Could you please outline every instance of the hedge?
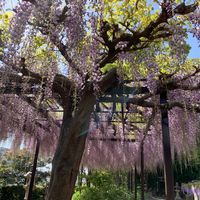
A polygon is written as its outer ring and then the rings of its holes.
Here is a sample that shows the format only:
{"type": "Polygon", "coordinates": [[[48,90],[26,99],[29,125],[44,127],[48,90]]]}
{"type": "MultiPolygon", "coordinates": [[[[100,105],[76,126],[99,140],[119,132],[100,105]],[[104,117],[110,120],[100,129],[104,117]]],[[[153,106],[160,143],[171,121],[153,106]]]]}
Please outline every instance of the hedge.
{"type": "MultiPolygon", "coordinates": [[[[25,193],[24,189],[22,185],[12,185],[10,186],[4,186],[0,187],[0,200],[23,200],[24,198],[25,193]]],[[[33,189],[32,200],[44,200],[45,193],[45,189],[43,188],[38,188],[40,187],[33,189]]]]}

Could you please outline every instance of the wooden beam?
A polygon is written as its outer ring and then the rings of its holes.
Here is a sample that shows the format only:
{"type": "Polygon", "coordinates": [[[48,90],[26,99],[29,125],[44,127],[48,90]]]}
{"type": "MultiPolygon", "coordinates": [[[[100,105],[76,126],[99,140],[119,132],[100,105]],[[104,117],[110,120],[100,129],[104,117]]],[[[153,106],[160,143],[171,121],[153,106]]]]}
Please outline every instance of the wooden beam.
{"type": "Polygon", "coordinates": [[[108,89],[105,93],[107,95],[111,95],[115,94],[117,95],[130,94],[134,95],[139,94],[144,94],[149,92],[148,88],[146,87],[133,87],[127,86],[123,85],[125,86],[119,86],[112,89],[108,89]]]}
{"type": "Polygon", "coordinates": [[[98,99],[97,100],[98,103],[127,103],[129,101],[129,97],[108,97],[104,96],[106,97],[101,97],[98,99]]]}
{"type": "Polygon", "coordinates": [[[130,139],[126,138],[128,139],[116,138],[112,137],[108,138],[104,137],[106,138],[102,137],[90,137],[92,136],[88,137],[89,140],[102,141],[110,141],[117,142],[115,141],[124,142],[135,142],[135,139],[130,139]]]}

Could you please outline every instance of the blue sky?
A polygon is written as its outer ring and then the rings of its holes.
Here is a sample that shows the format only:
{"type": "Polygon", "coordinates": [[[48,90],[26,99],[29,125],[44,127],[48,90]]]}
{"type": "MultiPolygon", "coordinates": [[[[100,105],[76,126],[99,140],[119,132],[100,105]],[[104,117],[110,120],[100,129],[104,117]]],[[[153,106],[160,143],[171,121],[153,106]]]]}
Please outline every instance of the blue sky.
{"type": "Polygon", "coordinates": [[[4,141],[0,141],[0,147],[11,148],[11,145],[12,139],[8,138],[10,139],[8,139],[4,141]]]}
{"type": "Polygon", "coordinates": [[[190,58],[200,58],[200,42],[196,41],[198,40],[191,35],[193,34],[189,34],[188,41],[189,45],[190,43],[191,49],[189,55],[190,58]]]}

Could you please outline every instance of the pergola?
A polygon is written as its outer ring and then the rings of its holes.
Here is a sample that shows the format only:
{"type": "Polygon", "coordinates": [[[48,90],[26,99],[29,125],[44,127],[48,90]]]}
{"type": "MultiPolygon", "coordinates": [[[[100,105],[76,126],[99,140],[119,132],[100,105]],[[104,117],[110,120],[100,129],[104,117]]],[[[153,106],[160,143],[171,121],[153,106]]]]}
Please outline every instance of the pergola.
{"type": "MultiPolygon", "coordinates": [[[[123,142],[128,143],[133,143],[137,142],[135,138],[134,131],[139,127],[145,127],[146,131],[144,134],[140,144],[140,154],[141,187],[141,191],[142,199],[144,199],[144,141],[147,135],[153,119],[149,119],[149,121],[145,121],[143,116],[143,112],[139,109],[131,109],[131,99],[136,96],[143,97],[144,95],[145,99],[150,94],[148,88],[144,86],[133,86],[135,81],[124,81],[116,87],[112,89],[108,89],[103,96],[97,98],[91,118],[91,123],[93,128],[101,129],[102,124],[106,123],[112,125],[112,133],[108,135],[102,134],[98,137],[92,134],[88,134],[88,140],[91,140],[119,142],[123,140],[123,142]],[[116,124],[120,124],[124,137],[119,137],[116,130],[116,124]],[[136,116],[130,120],[130,116],[136,116]]],[[[170,140],[168,118],[168,112],[166,108],[162,106],[161,110],[162,126],[163,151],[165,174],[165,181],[167,193],[171,198],[174,194],[174,189],[173,174],[171,153],[170,144],[170,140]]],[[[29,193],[29,198],[30,198],[32,191],[36,169],[39,150],[39,139],[36,145],[36,149],[35,154],[34,163],[32,171],[32,177],[30,182],[29,193]]],[[[63,111],[61,107],[55,103],[48,103],[47,108],[48,112],[54,112],[62,114],[63,111]]],[[[164,88],[160,96],[160,103],[163,104],[167,103],[167,92],[164,88]]],[[[58,123],[62,119],[57,119],[58,123]]],[[[87,133],[79,133],[82,135],[87,133]]]]}

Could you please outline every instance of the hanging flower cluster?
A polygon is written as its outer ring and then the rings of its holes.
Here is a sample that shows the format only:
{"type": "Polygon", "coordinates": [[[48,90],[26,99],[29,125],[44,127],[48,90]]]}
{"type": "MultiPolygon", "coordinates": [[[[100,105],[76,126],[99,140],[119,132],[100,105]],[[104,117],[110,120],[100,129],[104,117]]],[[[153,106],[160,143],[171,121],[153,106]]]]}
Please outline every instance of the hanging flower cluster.
{"type": "Polygon", "coordinates": [[[59,130],[57,126],[50,120],[49,121],[42,116],[38,114],[37,110],[33,109],[28,103],[21,101],[20,97],[14,96],[16,97],[12,97],[6,96],[8,97],[1,97],[0,101],[2,106],[0,110],[1,114],[1,123],[0,136],[1,140],[5,140],[11,136],[14,132],[13,139],[13,148],[17,149],[22,144],[31,150],[33,149],[37,138],[41,140],[41,144],[42,152],[47,155],[51,152],[55,150],[58,134],[57,136],[59,130]],[[51,149],[50,151],[45,148],[47,144],[51,144],[51,149]]]}
{"type": "Polygon", "coordinates": [[[192,22],[193,26],[192,30],[190,31],[194,34],[192,35],[195,36],[200,42],[200,9],[196,10],[193,14],[190,15],[190,21],[192,22]]]}
{"type": "Polygon", "coordinates": [[[31,14],[32,9],[32,5],[30,3],[26,2],[21,2],[23,3],[19,3],[15,8],[15,11],[16,13],[12,19],[11,22],[11,26],[10,30],[11,38],[12,43],[16,45],[19,45],[23,36],[25,33],[26,26],[28,22],[28,20],[31,14]]]}
{"type": "MultiPolygon", "coordinates": [[[[98,121],[98,126],[95,124],[91,124],[91,129],[87,140],[86,147],[82,163],[90,168],[99,169],[103,169],[103,168],[115,170],[116,169],[130,169],[136,166],[140,171],[140,159],[141,151],[140,147],[144,137],[145,137],[144,144],[144,159],[145,168],[149,170],[155,170],[157,166],[163,167],[163,151],[161,123],[161,117],[159,109],[158,107],[148,132],[144,133],[145,128],[134,126],[134,132],[132,133],[130,127],[127,129],[128,121],[124,121],[127,128],[123,129],[122,124],[114,122],[115,125],[107,122],[110,115],[109,113],[107,117],[101,113],[102,118],[96,116],[94,119],[98,121]],[[131,133],[135,136],[133,141],[130,137],[131,133]]],[[[190,76],[185,72],[181,71],[173,76],[166,77],[165,81],[171,81],[180,84],[180,89],[168,90],[168,102],[178,102],[183,105],[183,108],[173,107],[175,108],[170,109],[168,114],[169,120],[172,158],[175,154],[181,156],[183,155],[188,156],[193,153],[193,151],[196,147],[199,135],[199,114],[193,109],[188,110],[188,105],[197,103],[198,104],[200,97],[199,89],[195,90],[198,86],[199,82],[199,66],[193,69],[194,73],[190,76]],[[188,88],[194,88],[194,90],[188,88]]],[[[159,95],[156,94],[160,86],[160,81],[157,77],[160,71],[153,70],[152,75],[149,74],[146,81],[144,81],[142,86],[147,86],[152,94],[155,94],[146,102],[152,102],[152,105],[159,105],[159,95]]],[[[152,110],[143,108],[144,115],[143,118],[146,123],[152,119],[152,110]]],[[[158,69],[158,66],[152,62],[151,66],[146,66],[150,69],[158,69]]],[[[138,106],[135,106],[135,109],[129,110],[129,112],[138,110],[138,106]]],[[[128,56],[123,58],[128,59],[128,56]]]]}
{"type": "MultiPolygon", "coordinates": [[[[69,1],[55,0],[27,0],[20,1],[14,9],[8,30],[8,40],[0,45],[1,50],[0,87],[2,94],[0,98],[0,136],[2,140],[13,134],[14,138],[14,148],[20,145],[21,140],[27,146],[32,148],[37,137],[41,140],[41,148],[44,153],[55,151],[59,133],[63,131],[60,127],[63,115],[62,111],[70,117],[69,121],[74,120],[74,114],[78,109],[80,99],[85,97],[88,93],[84,94],[85,91],[93,92],[99,98],[105,91],[101,89],[101,81],[107,78],[112,68],[117,68],[118,76],[118,81],[121,85],[125,80],[135,80],[128,86],[141,87],[147,87],[151,96],[145,99],[143,95],[136,95],[137,99],[141,98],[147,105],[153,102],[153,106],[149,108],[140,107],[136,104],[131,106],[126,102],[132,112],[142,113],[143,120],[147,122],[151,119],[154,107],[156,111],[154,119],[147,131],[143,125],[135,126],[130,120],[136,117],[133,113],[126,120],[121,115],[114,118],[120,122],[112,123],[112,109],[108,115],[104,115],[98,123],[91,116],[90,128],[82,163],[91,168],[101,168],[128,169],[140,163],[140,146],[144,143],[145,168],[152,169],[162,164],[162,143],[159,106],[159,90],[162,85],[160,78],[163,74],[175,79],[176,83],[182,82],[176,90],[170,90],[168,96],[170,100],[177,101],[183,104],[198,102],[200,98],[199,93],[194,89],[185,91],[181,90],[187,86],[198,88],[200,79],[198,73],[183,81],[185,73],[175,73],[177,66],[184,64],[187,56],[186,31],[183,25],[176,22],[176,18],[172,20],[173,14],[172,10],[177,6],[170,4],[162,5],[161,13],[156,13],[151,17],[147,17],[152,23],[147,23],[144,19],[142,23],[136,19],[131,23],[132,17],[123,21],[123,15],[113,22],[112,15],[117,9],[109,7],[108,1],[73,0],[69,1]],[[66,70],[66,77],[61,73],[66,70]],[[163,14],[163,10],[168,12],[163,14]],[[115,24],[120,21],[119,25],[115,24]]],[[[195,112],[187,111],[183,108],[173,108],[169,112],[172,152],[182,153],[186,154],[190,152],[191,147],[195,147],[197,134],[198,118],[195,112]]],[[[189,17],[194,26],[193,33],[199,39],[199,11],[189,17]]],[[[134,10],[136,18],[142,14],[134,10]]],[[[145,13],[151,15],[149,7],[145,13]]],[[[1,9],[5,1],[0,1],[1,9]]],[[[119,94],[116,98],[122,98],[119,94]]],[[[104,107],[110,107],[107,103],[104,107]]],[[[107,84],[105,88],[110,89],[107,84]]],[[[178,14],[183,12],[184,8],[178,14]]]]}

